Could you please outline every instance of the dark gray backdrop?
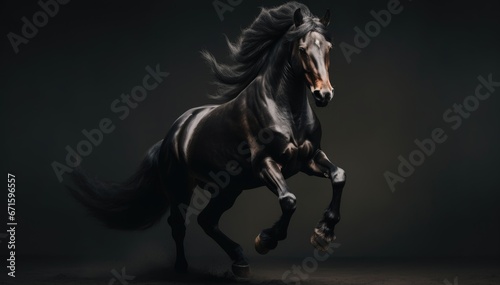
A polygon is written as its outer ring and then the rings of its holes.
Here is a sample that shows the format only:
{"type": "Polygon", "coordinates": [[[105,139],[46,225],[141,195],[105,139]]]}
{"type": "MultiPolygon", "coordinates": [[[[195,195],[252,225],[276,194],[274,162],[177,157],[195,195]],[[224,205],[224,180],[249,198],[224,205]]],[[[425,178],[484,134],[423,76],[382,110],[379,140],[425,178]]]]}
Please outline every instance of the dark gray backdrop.
{"type": "MultiPolygon", "coordinates": [[[[498,6],[486,1],[438,3],[434,1],[401,1],[403,10],[348,64],[339,46],[343,42],[353,44],[355,26],[362,27],[373,18],[369,11],[385,9],[388,1],[305,1],[314,14],[321,15],[330,7],[333,17],[330,28],[336,46],[332,56],[331,79],[336,89],[336,96],[328,108],[316,110],[324,128],[323,149],[349,174],[342,205],[343,219],[337,228],[338,256],[499,256],[500,222],[498,175],[500,89],[493,93],[455,132],[441,119],[444,111],[474,93],[478,76],[491,74],[500,82],[500,50],[498,6]],[[405,157],[416,148],[413,140],[427,138],[437,126],[447,131],[448,139],[392,193],[383,176],[385,171],[397,172],[399,154],[405,157]]],[[[199,53],[203,48],[212,51],[219,60],[228,60],[223,34],[234,40],[259,12],[259,7],[277,5],[284,1],[243,1],[220,19],[211,1],[145,1],[134,3],[118,1],[73,1],[60,7],[60,11],[26,44],[20,45],[18,55],[14,52],[6,36],[9,32],[20,33],[23,15],[29,18],[40,9],[35,0],[2,4],[1,117],[4,131],[2,137],[2,173],[12,172],[17,175],[18,256],[69,258],[84,260],[128,259],[144,262],[160,262],[173,259],[173,244],[166,221],[146,232],[131,233],[108,231],[100,226],[65,192],[64,183],[59,183],[51,167],[53,161],[64,162],[66,144],[74,147],[83,138],[82,129],[96,128],[101,118],[111,118],[117,127],[82,163],[83,167],[103,178],[121,180],[131,174],[148,148],[163,137],[174,120],[188,108],[212,102],[205,96],[214,90],[210,84],[211,76],[199,53]],[[170,75],[122,122],[110,109],[111,102],[141,83],[146,67],[158,65],[170,75]]],[[[332,194],[327,180],[298,175],[289,182],[298,199],[298,209],[290,226],[289,238],[269,255],[276,257],[303,256],[313,253],[308,238],[332,194]]],[[[222,219],[222,227],[257,260],[252,244],[256,234],[276,220],[280,211],[277,200],[266,188],[245,192],[222,219]]],[[[193,222],[188,229],[187,245],[189,257],[205,256],[215,260],[225,255],[193,222]]],[[[0,205],[3,209],[6,202],[2,197],[0,205]]]]}

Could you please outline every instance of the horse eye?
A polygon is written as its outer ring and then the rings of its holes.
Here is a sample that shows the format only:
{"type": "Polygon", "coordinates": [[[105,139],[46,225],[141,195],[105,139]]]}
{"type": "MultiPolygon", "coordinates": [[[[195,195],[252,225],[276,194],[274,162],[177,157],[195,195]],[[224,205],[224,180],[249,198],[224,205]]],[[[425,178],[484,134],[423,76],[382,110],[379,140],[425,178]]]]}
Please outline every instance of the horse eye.
{"type": "Polygon", "coordinates": [[[306,51],[304,47],[299,47],[299,51],[303,53],[307,52],[306,51]]]}

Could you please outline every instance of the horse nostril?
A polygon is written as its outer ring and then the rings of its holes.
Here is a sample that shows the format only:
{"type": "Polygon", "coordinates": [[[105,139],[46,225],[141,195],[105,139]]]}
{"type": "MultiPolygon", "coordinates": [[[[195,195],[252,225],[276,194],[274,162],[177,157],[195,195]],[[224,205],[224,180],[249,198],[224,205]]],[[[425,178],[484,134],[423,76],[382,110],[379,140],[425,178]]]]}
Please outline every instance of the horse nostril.
{"type": "Polygon", "coordinates": [[[321,92],[318,90],[314,90],[313,93],[314,98],[318,100],[321,100],[322,98],[321,92]]]}
{"type": "Polygon", "coordinates": [[[334,94],[334,87],[333,89],[332,87],[331,92],[330,91],[326,91],[324,94],[324,95],[326,99],[326,100],[330,101],[333,98],[334,94]]]}
{"type": "Polygon", "coordinates": [[[325,92],[324,94],[324,98],[328,101],[330,101],[332,98],[332,93],[330,92],[325,92]]]}

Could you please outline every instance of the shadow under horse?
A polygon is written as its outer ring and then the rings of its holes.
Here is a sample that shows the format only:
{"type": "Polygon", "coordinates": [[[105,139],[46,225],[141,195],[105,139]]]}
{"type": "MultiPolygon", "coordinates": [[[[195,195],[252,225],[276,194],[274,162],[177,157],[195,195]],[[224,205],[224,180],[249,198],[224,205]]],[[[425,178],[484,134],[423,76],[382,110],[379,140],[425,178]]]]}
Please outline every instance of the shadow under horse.
{"type": "Polygon", "coordinates": [[[248,276],[250,269],[240,245],[224,234],[218,226],[221,215],[232,206],[242,190],[265,186],[277,196],[282,212],[281,217],[270,227],[261,231],[255,240],[255,250],[264,255],[286,237],[290,220],[296,208],[296,198],[285,180],[299,172],[330,179],[333,191],[332,199],[312,234],[311,244],[323,252],[335,238],[334,227],[339,222],[341,195],[346,179],[345,172],[331,162],[321,148],[321,125],[307,98],[310,92],[317,107],[325,107],[335,93],[329,79],[329,53],[332,47],[326,31],[330,16],[328,9],[324,18],[315,18],[304,4],[290,2],[271,9],[263,9],[255,20],[242,34],[236,43],[228,42],[233,65],[220,65],[210,53],[202,52],[214,74],[218,88],[215,96],[224,103],[190,109],[177,119],[164,139],[152,147],[136,173],[127,181],[120,183],[105,182],[87,175],[80,169],[76,169],[71,175],[77,187],[69,189],[73,195],[110,228],[130,230],[145,229],[157,223],[170,207],[170,215],[168,219],[176,245],[175,270],[186,271],[188,266],[184,250],[186,212],[190,209],[191,197],[196,186],[211,192],[210,201],[197,217],[198,222],[206,234],[215,240],[233,261],[232,270],[236,276],[248,276]]]}

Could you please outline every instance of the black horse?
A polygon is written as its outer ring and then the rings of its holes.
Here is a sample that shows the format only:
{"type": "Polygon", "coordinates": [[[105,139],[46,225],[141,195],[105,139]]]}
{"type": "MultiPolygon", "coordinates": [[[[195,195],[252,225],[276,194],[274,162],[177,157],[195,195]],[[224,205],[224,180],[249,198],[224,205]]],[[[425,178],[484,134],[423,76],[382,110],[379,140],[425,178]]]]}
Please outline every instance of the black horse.
{"type": "Polygon", "coordinates": [[[329,52],[332,46],[328,38],[326,29],[330,16],[329,10],[321,20],[313,16],[305,5],[295,2],[290,2],[275,8],[263,9],[251,26],[243,31],[238,43],[228,43],[234,65],[221,65],[207,52],[203,53],[217,79],[218,91],[214,96],[223,100],[223,104],[198,107],[189,110],[176,120],[165,138],[152,147],[136,174],[125,183],[107,183],[90,177],[79,170],[73,172],[72,176],[78,187],[70,192],[111,229],[143,229],[155,224],[170,207],[170,215],[168,219],[176,245],[177,254],[175,268],[181,272],[187,269],[183,242],[186,230],[184,209],[189,205],[194,190],[197,186],[212,192],[209,202],[197,217],[198,222],[205,232],[218,243],[233,261],[233,273],[242,276],[249,274],[249,266],[240,246],[221,231],[218,225],[221,215],[232,206],[241,191],[265,185],[277,196],[283,214],[274,225],[262,231],[255,239],[255,248],[261,255],[276,247],[278,242],[286,238],[288,225],[296,207],[296,199],[285,180],[299,172],[330,179],[333,190],[332,199],[311,237],[311,244],[321,250],[326,250],[335,237],[333,228],[340,220],[339,210],[342,190],[345,184],[345,172],[330,161],[321,149],[321,125],[306,97],[310,91],[317,107],[325,107],[334,95],[329,78],[329,52]]]}

